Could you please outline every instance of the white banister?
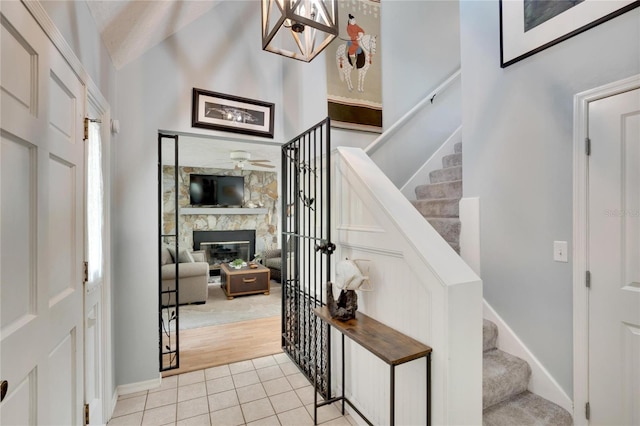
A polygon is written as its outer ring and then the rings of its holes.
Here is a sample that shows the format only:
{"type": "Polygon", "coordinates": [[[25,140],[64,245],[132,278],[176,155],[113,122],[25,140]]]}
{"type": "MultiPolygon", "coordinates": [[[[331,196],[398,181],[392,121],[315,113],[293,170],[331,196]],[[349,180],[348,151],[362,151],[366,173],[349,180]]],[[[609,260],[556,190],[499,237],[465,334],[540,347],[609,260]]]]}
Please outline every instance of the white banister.
{"type": "MultiPolygon", "coordinates": [[[[358,309],[379,321],[432,347],[432,422],[439,425],[477,425],[482,423],[482,281],[424,218],[362,149],[338,147],[335,155],[332,194],[335,204],[332,239],[336,245],[335,259],[365,259],[370,261],[369,275],[373,291],[359,293],[358,309]]],[[[347,342],[346,353],[350,366],[345,388],[346,395],[375,424],[385,424],[389,418],[388,402],[390,397],[387,372],[377,359],[354,344],[347,342]]],[[[425,397],[425,363],[411,362],[399,367],[396,385],[396,424],[424,424],[426,420],[425,397]]],[[[337,365],[333,373],[337,378],[341,372],[337,365]]],[[[333,357],[340,346],[334,345],[333,357]]]]}
{"type": "Polygon", "coordinates": [[[435,97],[446,89],[457,79],[461,76],[461,69],[459,68],[435,89],[431,92],[421,101],[410,110],[377,138],[366,147],[364,148],[364,152],[370,155],[382,145],[388,141],[393,134],[399,129],[419,111],[426,106],[432,104],[435,97]]]}

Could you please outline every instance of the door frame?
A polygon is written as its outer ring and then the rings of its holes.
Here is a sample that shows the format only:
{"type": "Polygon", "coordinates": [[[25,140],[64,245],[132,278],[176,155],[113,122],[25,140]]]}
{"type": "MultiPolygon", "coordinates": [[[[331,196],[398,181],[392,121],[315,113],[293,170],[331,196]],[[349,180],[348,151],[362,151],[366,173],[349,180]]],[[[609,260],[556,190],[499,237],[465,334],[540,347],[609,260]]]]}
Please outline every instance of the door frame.
{"type": "Polygon", "coordinates": [[[590,424],[585,415],[586,404],[588,400],[589,373],[588,344],[589,330],[588,325],[589,293],[585,282],[588,269],[588,219],[587,215],[588,201],[588,157],[585,150],[585,141],[588,136],[589,103],[632,90],[640,88],[640,74],[634,76],[579,93],[574,96],[573,185],[573,340],[573,382],[574,406],[573,419],[576,426],[590,424]]]}
{"type": "MultiPolygon", "coordinates": [[[[109,420],[117,402],[114,397],[112,378],[112,364],[113,360],[111,356],[112,344],[111,317],[111,219],[110,215],[111,207],[111,190],[110,181],[111,159],[110,155],[111,147],[111,122],[109,105],[99,92],[95,92],[96,88],[84,86],[87,87],[85,97],[85,117],[98,120],[102,123],[100,127],[103,189],[103,238],[102,242],[103,258],[103,272],[102,283],[100,287],[101,320],[100,337],[100,347],[101,351],[99,355],[101,362],[102,403],[100,408],[101,412],[98,418],[105,422],[109,420]]],[[[85,200],[87,200],[87,174],[88,168],[85,167],[85,200]]],[[[86,216],[87,206],[85,201],[84,229],[86,233],[86,216]]],[[[83,306],[83,316],[86,316],[86,306],[83,306]]],[[[86,389],[83,389],[83,398],[86,394],[86,389]]],[[[85,257],[87,247],[85,238],[85,257]]],[[[85,343],[85,357],[86,361],[86,340],[85,343]]],[[[87,367],[83,364],[83,369],[87,367]]]]}
{"type": "MultiPolygon", "coordinates": [[[[84,101],[85,111],[90,103],[100,111],[102,123],[101,131],[103,150],[103,187],[105,196],[104,203],[104,245],[105,249],[103,253],[105,266],[102,291],[103,305],[103,315],[102,319],[104,327],[102,338],[104,375],[102,379],[104,396],[102,414],[104,419],[110,419],[117,401],[117,395],[113,380],[113,341],[111,325],[112,320],[111,303],[112,296],[111,275],[112,260],[111,252],[112,248],[111,239],[111,155],[112,151],[111,128],[111,110],[110,105],[98,86],[93,80],[72,48],[46,11],[40,1],[29,1],[22,3],[57,49],[81,82],[86,88],[84,101]]],[[[84,400],[84,389],[82,389],[83,398],[84,400]]]]}

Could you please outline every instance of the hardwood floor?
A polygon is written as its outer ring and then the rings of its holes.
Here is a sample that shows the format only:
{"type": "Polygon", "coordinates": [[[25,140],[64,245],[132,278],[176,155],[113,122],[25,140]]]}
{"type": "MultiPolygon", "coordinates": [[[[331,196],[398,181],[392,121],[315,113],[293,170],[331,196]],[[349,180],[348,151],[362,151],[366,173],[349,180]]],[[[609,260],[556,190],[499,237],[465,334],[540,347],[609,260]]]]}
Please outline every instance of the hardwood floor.
{"type": "Polygon", "coordinates": [[[281,316],[266,318],[180,331],[180,368],[163,372],[161,376],[166,377],[220,365],[253,359],[281,352],[281,316]]]}

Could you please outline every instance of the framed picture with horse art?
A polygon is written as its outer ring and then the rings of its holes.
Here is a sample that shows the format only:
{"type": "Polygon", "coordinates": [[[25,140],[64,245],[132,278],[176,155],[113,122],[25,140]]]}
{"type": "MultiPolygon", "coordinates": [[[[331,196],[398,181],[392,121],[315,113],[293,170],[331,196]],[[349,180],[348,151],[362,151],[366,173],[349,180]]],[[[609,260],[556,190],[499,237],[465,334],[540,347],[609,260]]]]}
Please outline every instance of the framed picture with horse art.
{"type": "Polygon", "coordinates": [[[196,127],[272,138],[274,137],[274,110],[275,106],[273,103],[250,99],[199,89],[193,87],[192,98],[192,127],[196,127]]]}
{"type": "Polygon", "coordinates": [[[361,130],[382,133],[382,98],[380,20],[380,0],[354,0],[349,2],[343,1],[339,2],[339,35],[326,49],[328,113],[333,127],[361,130]]]}

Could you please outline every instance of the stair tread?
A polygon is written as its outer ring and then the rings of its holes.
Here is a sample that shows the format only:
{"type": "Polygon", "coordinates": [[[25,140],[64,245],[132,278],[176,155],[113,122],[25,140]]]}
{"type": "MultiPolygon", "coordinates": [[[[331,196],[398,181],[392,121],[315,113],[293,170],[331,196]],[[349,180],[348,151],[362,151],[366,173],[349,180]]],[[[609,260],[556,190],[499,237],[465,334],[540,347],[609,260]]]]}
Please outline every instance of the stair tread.
{"type": "Polygon", "coordinates": [[[439,222],[449,222],[456,223],[461,221],[458,217],[426,217],[424,218],[430,222],[432,221],[439,222]]]}
{"type": "Polygon", "coordinates": [[[421,214],[426,217],[459,217],[459,198],[428,198],[430,199],[413,200],[412,203],[421,214]]]}
{"type": "Polygon", "coordinates": [[[425,198],[427,199],[412,200],[413,203],[449,203],[453,202],[458,203],[460,202],[460,198],[425,198]]]}
{"type": "Polygon", "coordinates": [[[435,183],[450,182],[461,180],[462,174],[462,165],[455,165],[457,166],[448,167],[435,170],[430,172],[429,176],[431,183],[435,183]]]}
{"type": "Polygon", "coordinates": [[[449,198],[462,197],[462,179],[457,181],[452,181],[436,183],[431,183],[417,186],[415,191],[417,200],[426,199],[432,199],[449,198]]]}
{"type": "Polygon", "coordinates": [[[462,164],[462,153],[455,153],[453,154],[445,155],[442,160],[443,167],[461,166],[462,164]]]}
{"type": "Polygon", "coordinates": [[[531,426],[556,425],[561,426],[573,424],[573,420],[569,412],[557,405],[539,396],[528,391],[525,391],[507,400],[490,407],[483,411],[483,426],[510,426],[514,425],[531,426]]]}
{"type": "Polygon", "coordinates": [[[497,325],[489,320],[483,319],[483,352],[497,348],[497,340],[498,332],[497,325]]]}
{"type": "Polygon", "coordinates": [[[526,390],[528,385],[531,374],[531,369],[527,362],[519,358],[498,349],[494,349],[483,353],[483,408],[486,408],[510,398],[526,390]]]}

